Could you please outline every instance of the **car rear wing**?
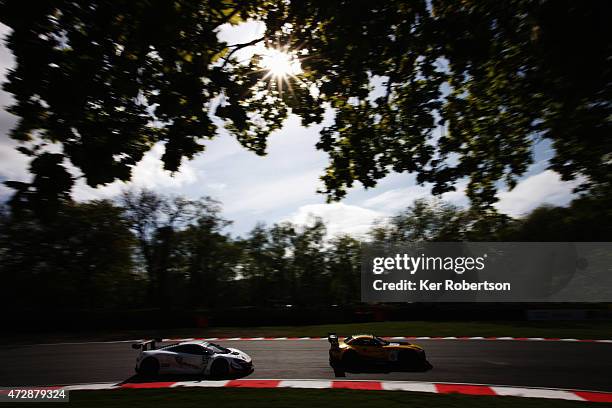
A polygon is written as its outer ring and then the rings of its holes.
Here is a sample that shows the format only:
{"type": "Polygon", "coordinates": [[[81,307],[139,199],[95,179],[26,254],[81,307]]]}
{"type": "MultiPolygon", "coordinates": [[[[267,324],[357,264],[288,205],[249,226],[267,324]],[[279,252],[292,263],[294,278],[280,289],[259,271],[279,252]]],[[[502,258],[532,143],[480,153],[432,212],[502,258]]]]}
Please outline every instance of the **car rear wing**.
{"type": "Polygon", "coordinates": [[[328,336],[328,340],[331,345],[332,348],[338,348],[339,346],[339,341],[338,337],[336,333],[329,333],[328,336]]]}
{"type": "Polygon", "coordinates": [[[132,348],[142,350],[140,351],[155,350],[156,348],[156,342],[162,342],[162,339],[153,339],[151,340],[147,340],[132,344],[132,348]]]}

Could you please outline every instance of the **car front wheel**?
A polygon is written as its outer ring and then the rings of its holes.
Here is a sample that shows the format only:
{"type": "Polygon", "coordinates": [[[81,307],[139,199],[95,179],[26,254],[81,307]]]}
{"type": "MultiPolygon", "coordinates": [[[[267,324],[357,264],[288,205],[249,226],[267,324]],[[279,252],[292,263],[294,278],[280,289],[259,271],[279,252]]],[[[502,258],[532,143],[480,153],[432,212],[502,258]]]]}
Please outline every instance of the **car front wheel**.
{"type": "Polygon", "coordinates": [[[214,378],[222,378],[226,377],[229,373],[229,366],[228,362],[224,359],[218,359],[213,362],[213,363],[211,367],[211,376],[214,378]]]}
{"type": "Polygon", "coordinates": [[[425,361],[424,354],[414,351],[401,351],[398,356],[398,360],[401,365],[406,366],[420,365],[425,361]]]}
{"type": "Polygon", "coordinates": [[[148,357],[141,363],[139,373],[146,376],[154,376],[158,374],[159,370],[159,363],[156,359],[152,357],[148,357]]]}

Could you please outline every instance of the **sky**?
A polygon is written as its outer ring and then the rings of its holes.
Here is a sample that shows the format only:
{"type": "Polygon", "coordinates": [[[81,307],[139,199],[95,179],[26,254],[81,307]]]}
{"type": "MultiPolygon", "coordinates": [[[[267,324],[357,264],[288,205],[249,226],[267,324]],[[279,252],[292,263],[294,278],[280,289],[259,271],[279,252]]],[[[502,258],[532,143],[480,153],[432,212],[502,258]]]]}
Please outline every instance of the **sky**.
{"type": "MultiPolygon", "coordinates": [[[[332,112],[327,110],[323,124],[303,127],[296,116],[291,115],[280,130],[269,136],[267,155],[262,157],[246,150],[220,126],[219,136],[205,143],[206,150],[191,161],[183,162],[179,172],[173,175],[163,170],[160,159],[164,151],[163,145],[156,145],[134,169],[131,184],[117,182],[95,189],[87,186],[79,179],[72,196],[79,201],[114,197],[124,189],[134,186],[152,189],[162,194],[181,195],[191,198],[210,196],[222,202],[224,217],[234,222],[226,231],[234,236],[245,235],[259,222],[270,224],[285,221],[303,224],[311,223],[313,215],[322,217],[327,224],[329,236],[344,233],[363,236],[374,222],[379,222],[409,206],[415,199],[431,197],[430,186],[418,186],[412,174],[391,174],[379,181],[377,187],[366,190],[358,183],[341,202],[326,204],[324,196],[315,192],[321,185],[319,178],[327,164],[327,154],[315,149],[321,128],[333,120],[332,112]]],[[[499,201],[496,205],[499,211],[514,216],[519,216],[542,204],[566,205],[572,199],[572,190],[578,182],[563,182],[556,173],[546,169],[551,152],[550,145],[541,141],[535,146],[534,163],[512,191],[502,190],[498,193],[499,201]]],[[[11,102],[11,96],[0,89],[0,181],[8,180],[29,181],[28,159],[14,149],[16,145],[7,134],[16,122],[16,118],[4,110],[11,102]]],[[[262,35],[264,27],[256,23],[248,23],[235,27],[222,27],[218,35],[230,44],[245,42],[262,35]]],[[[6,73],[15,63],[10,52],[2,43],[0,47],[0,82],[4,82],[6,73]]],[[[465,184],[458,183],[456,192],[443,194],[442,199],[466,207],[468,201],[463,191],[465,184]]],[[[254,46],[240,51],[238,58],[246,60],[255,50],[254,46]]],[[[0,185],[0,200],[6,200],[11,193],[10,189],[0,185]]],[[[9,31],[7,27],[0,24],[0,38],[4,37],[9,31]]]]}

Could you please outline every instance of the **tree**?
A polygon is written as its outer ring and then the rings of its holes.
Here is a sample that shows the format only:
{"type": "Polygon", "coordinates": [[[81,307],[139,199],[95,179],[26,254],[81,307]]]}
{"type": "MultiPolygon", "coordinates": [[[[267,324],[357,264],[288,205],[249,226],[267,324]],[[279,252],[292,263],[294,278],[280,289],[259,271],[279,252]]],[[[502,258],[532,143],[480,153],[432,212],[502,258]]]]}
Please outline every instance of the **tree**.
{"type": "MultiPolygon", "coordinates": [[[[219,203],[209,197],[205,197],[199,200],[188,200],[182,197],[166,197],[147,189],[139,190],[125,190],[120,199],[120,203],[124,210],[126,219],[138,239],[139,254],[148,278],[149,290],[149,303],[158,306],[168,305],[172,291],[170,277],[174,274],[179,273],[177,267],[182,261],[182,256],[179,251],[182,244],[181,240],[202,233],[215,234],[219,237],[218,232],[229,224],[219,216],[220,208],[219,203]],[[177,235],[182,231],[181,236],[177,235]]],[[[202,283],[197,283],[198,262],[188,273],[195,286],[201,288],[202,283]]],[[[191,247],[189,256],[193,257],[195,249],[191,247]]]]}
{"type": "Polygon", "coordinates": [[[361,251],[360,242],[354,238],[348,235],[341,235],[331,240],[329,249],[327,252],[327,260],[326,265],[329,272],[329,282],[327,286],[329,293],[329,298],[332,304],[344,305],[361,302],[360,295],[361,291],[360,282],[361,251]]]}
{"type": "Polygon", "coordinates": [[[239,242],[242,249],[241,270],[241,277],[248,281],[249,304],[256,305],[284,305],[292,303],[292,295],[298,287],[296,273],[292,266],[293,242],[296,235],[296,226],[288,222],[275,224],[268,228],[263,224],[257,224],[250,232],[247,237],[239,242]]]}
{"type": "MultiPolygon", "coordinates": [[[[531,163],[534,143],[545,138],[555,147],[550,166],[566,180],[584,176],[584,189],[611,185],[612,145],[610,130],[612,90],[610,1],[516,0],[501,2],[492,0],[351,1],[158,1],[153,8],[147,0],[95,1],[84,4],[67,1],[26,3],[15,0],[0,1],[0,20],[13,30],[6,43],[18,61],[4,88],[16,98],[10,111],[21,119],[10,136],[25,143],[20,149],[37,160],[46,150],[39,146],[50,142],[62,144],[63,152],[40,168],[32,167],[36,179],[58,177],[57,188],[44,190],[45,195],[67,194],[72,184],[62,159],[66,158],[82,172],[89,186],[130,179],[132,168],[155,143],[165,144],[164,168],[175,172],[182,161],[204,150],[200,141],[214,137],[217,129],[210,116],[217,115],[245,147],[263,155],[267,136],[281,125],[290,109],[305,125],[322,121],[323,105],[332,108],[335,122],[322,130],[318,148],[328,153],[331,161],[322,179],[329,199],[341,199],[356,181],[369,188],[390,172],[415,172],[420,183],[432,183],[435,195],[453,189],[456,182],[467,177],[467,193],[476,207],[489,212],[501,180],[512,187],[531,163]],[[277,43],[300,55],[303,74],[292,82],[292,92],[283,92],[264,78],[257,56],[245,64],[238,64],[235,51],[259,42],[273,48],[277,43]],[[236,24],[251,18],[266,23],[266,35],[244,44],[226,44],[218,40],[216,30],[225,23],[236,24]],[[374,79],[384,85],[374,93],[374,79]],[[433,131],[440,127],[445,130],[439,138],[433,131]]],[[[18,186],[21,191],[43,190],[37,182],[18,186]]]]}
{"type": "Polygon", "coordinates": [[[289,304],[302,306],[323,304],[327,302],[329,274],[327,266],[327,255],[325,245],[326,226],[320,218],[314,218],[310,224],[300,226],[287,222],[276,224],[269,228],[262,224],[257,225],[240,244],[243,249],[243,257],[241,263],[241,275],[248,283],[248,290],[252,304],[259,305],[268,305],[289,304]],[[271,296],[271,288],[275,289],[271,296]]]}
{"type": "Polygon", "coordinates": [[[500,240],[513,241],[542,242],[609,242],[612,238],[612,196],[609,191],[604,194],[576,198],[566,207],[562,207],[547,205],[540,206],[524,216],[514,221],[500,231],[500,240]]]}
{"type": "Polygon", "coordinates": [[[290,268],[294,275],[294,285],[290,290],[292,302],[301,305],[317,305],[324,304],[328,299],[326,298],[328,277],[329,275],[326,266],[325,239],[326,233],[326,226],[321,218],[314,217],[309,224],[296,228],[296,233],[292,240],[292,261],[290,268]]]}
{"type": "Polygon", "coordinates": [[[240,255],[240,249],[229,236],[225,235],[221,231],[230,223],[219,216],[217,207],[208,206],[207,210],[199,214],[196,222],[188,226],[179,232],[177,238],[177,251],[179,255],[178,263],[184,266],[177,270],[186,277],[186,289],[188,305],[214,307],[220,303],[229,299],[231,304],[232,294],[227,284],[235,279],[237,266],[240,255]]]}
{"type": "Polygon", "coordinates": [[[135,242],[134,238],[123,218],[122,210],[110,201],[103,200],[80,204],[73,203],[60,206],[53,220],[42,222],[32,213],[5,213],[1,220],[0,247],[0,273],[3,281],[1,297],[4,306],[12,310],[33,310],[42,309],[51,310],[75,308],[86,309],[109,308],[124,306],[136,307],[141,300],[138,293],[139,281],[133,273],[132,253],[135,242]]]}
{"type": "MultiPolygon", "coordinates": [[[[44,153],[43,147],[49,143],[61,143],[64,152],[59,157],[66,158],[82,172],[87,184],[94,187],[118,180],[130,180],[132,168],[156,142],[164,143],[165,152],[162,158],[165,170],[176,171],[184,158],[191,158],[205,148],[199,141],[215,137],[216,127],[210,118],[211,113],[226,121],[226,125],[244,146],[262,155],[265,145],[265,136],[280,125],[287,112],[278,102],[279,94],[272,92],[262,99],[260,89],[266,85],[261,79],[265,74],[257,70],[253,64],[237,65],[234,51],[250,44],[228,44],[217,39],[217,31],[223,24],[233,24],[263,15],[275,8],[274,2],[213,0],[209,1],[158,1],[153,5],[146,0],[96,1],[85,3],[66,1],[38,3],[28,6],[17,1],[0,1],[1,22],[13,29],[6,42],[16,58],[17,66],[9,74],[5,89],[17,98],[10,111],[19,117],[18,125],[11,131],[11,137],[22,142],[33,142],[35,147],[21,146],[21,151],[35,158],[44,153]]],[[[65,162],[56,159],[51,169],[39,170],[49,174],[65,172],[65,162]]],[[[73,185],[61,184],[61,192],[49,190],[48,194],[67,193],[73,185]]],[[[32,173],[39,174],[38,168],[32,168],[32,173]]]]}
{"type": "Polygon", "coordinates": [[[248,298],[247,304],[254,305],[261,305],[266,303],[269,298],[265,294],[270,284],[269,278],[272,273],[272,265],[273,259],[268,252],[268,249],[270,244],[268,231],[264,224],[258,223],[240,243],[242,250],[242,255],[240,263],[240,278],[246,282],[248,298]]]}
{"type": "Polygon", "coordinates": [[[427,241],[460,241],[465,240],[468,233],[474,225],[475,219],[474,214],[453,204],[438,200],[417,199],[403,211],[391,217],[388,223],[380,223],[373,228],[370,235],[375,242],[404,242],[427,241]]]}
{"type": "Polygon", "coordinates": [[[612,53],[612,27],[606,22],[612,6],[609,2],[537,1],[424,1],[347,2],[338,0],[325,2],[288,2],[286,16],[293,30],[284,37],[290,47],[301,47],[309,52],[302,64],[307,80],[319,86],[321,102],[328,102],[335,111],[335,123],[323,130],[318,147],[330,155],[330,164],[324,176],[325,192],[333,198],[342,198],[356,180],[369,188],[391,171],[417,173],[418,182],[432,182],[435,194],[451,190],[457,180],[468,178],[467,193],[476,207],[491,211],[499,181],[504,179],[511,188],[531,163],[534,141],[549,139],[556,150],[550,166],[568,180],[581,174],[586,176],[585,188],[600,184],[610,185],[612,170],[612,143],[609,118],[612,111],[612,69],[607,61],[612,53]],[[382,79],[385,84],[381,97],[371,91],[374,77],[382,79]],[[432,131],[439,126],[445,131],[438,139],[432,131]]]}

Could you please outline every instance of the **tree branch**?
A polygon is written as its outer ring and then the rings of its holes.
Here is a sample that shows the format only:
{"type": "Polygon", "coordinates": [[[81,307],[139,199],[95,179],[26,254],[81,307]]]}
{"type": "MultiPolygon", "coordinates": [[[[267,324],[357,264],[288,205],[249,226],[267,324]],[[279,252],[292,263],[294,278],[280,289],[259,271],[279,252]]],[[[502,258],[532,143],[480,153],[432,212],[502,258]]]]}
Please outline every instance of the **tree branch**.
{"type": "Polygon", "coordinates": [[[266,38],[263,36],[261,37],[245,43],[236,44],[232,45],[229,45],[228,48],[233,48],[230,52],[226,58],[224,58],[225,61],[221,67],[221,69],[223,69],[229,61],[234,53],[239,50],[256,44],[264,40],[266,38]]]}

